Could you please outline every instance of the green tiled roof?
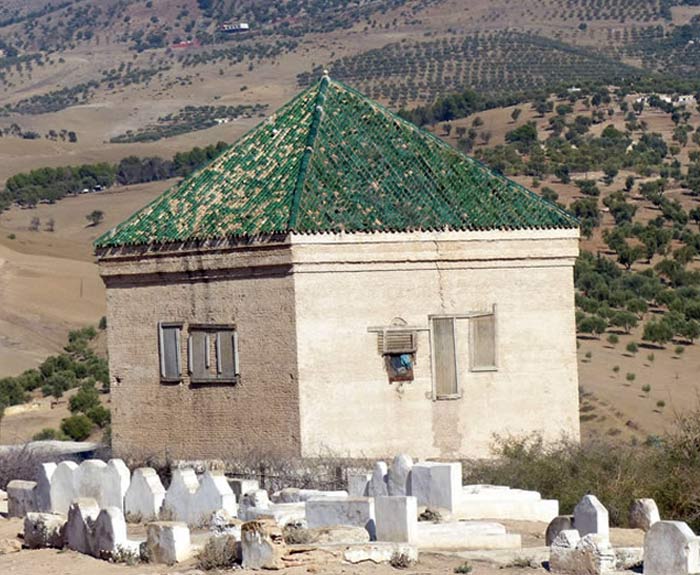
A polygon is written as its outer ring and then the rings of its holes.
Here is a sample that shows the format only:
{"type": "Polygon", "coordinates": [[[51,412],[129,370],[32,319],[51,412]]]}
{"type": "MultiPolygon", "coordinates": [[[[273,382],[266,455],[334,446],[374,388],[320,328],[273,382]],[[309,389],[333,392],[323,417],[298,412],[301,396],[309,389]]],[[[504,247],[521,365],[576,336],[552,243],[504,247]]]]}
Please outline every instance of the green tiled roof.
{"type": "Polygon", "coordinates": [[[343,84],[324,76],[317,84],[304,91],[207,165],[97,240],[96,247],[175,242],[287,232],[306,233],[429,230],[498,230],[561,228],[575,228],[579,224],[572,216],[516,183],[496,173],[343,84]]]}

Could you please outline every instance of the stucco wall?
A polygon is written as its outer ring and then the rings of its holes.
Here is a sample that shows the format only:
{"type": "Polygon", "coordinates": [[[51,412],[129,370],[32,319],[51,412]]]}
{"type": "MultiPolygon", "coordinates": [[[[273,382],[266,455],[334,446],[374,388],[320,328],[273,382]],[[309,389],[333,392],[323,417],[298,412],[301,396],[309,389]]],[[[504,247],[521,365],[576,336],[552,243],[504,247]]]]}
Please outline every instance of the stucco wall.
{"type": "Polygon", "coordinates": [[[542,433],[550,441],[565,435],[578,439],[579,433],[573,278],[573,263],[578,250],[576,231],[462,234],[458,233],[293,237],[301,413],[302,453],[311,456],[325,450],[353,456],[381,456],[403,452],[422,457],[488,456],[495,435],[542,433]],[[388,325],[395,316],[414,326],[429,327],[429,314],[458,314],[489,309],[497,304],[497,334],[498,372],[468,372],[467,321],[459,320],[461,399],[433,401],[429,332],[420,331],[413,383],[389,384],[381,356],[377,352],[376,335],[367,331],[370,326],[388,325]]]}
{"type": "Polygon", "coordinates": [[[167,255],[142,258],[103,258],[100,268],[107,285],[108,331],[114,449],[119,456],[168,455],[175,458],[226,458],[259,446],[270,451],[299,453],[300,449],[293,284],[288,263],[288,249],[263,246],[258,249],[244,249],[228,253],[213,253],[203,257],[174,257],[167,255]],[[187,374],[186,347],[187,323],[236,324],[239,333],[240,383],[191,385],[187,374]],[[178,384],[160,383],[157,326],[160,321],[184,321],[182,350],[183,381],[178,384]]]}

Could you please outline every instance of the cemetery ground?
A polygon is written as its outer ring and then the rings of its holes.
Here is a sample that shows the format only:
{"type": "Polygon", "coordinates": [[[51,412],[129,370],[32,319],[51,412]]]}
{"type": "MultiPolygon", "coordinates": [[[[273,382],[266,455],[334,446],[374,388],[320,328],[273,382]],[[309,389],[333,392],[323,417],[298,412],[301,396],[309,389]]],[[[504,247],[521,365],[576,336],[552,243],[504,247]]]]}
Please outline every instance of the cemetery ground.
{"type": "MultiPolygon", "coordinates": [[[[443,575],[452,573],[467,561],[472,568],[471,575],[503,575],[548,573],[546,569],[534,560],[530,564],[529,557],[546,560],[548,553],[543,552],[545,523],[500,521],[511,531],[523,534],[523,549],[519,551],[493,553],[494,559],[486,559],[484,553],[474,552],[464,552],[462,557],[454,553],[421,553],[417,564],[405,570],[398,570],[387,564],[378,565],[367,562],[353,565],[343,563],[322,550],[299,555],[299,565],[287,568],[283,572],[289,575],[324,574],[333,575],[365,574],[384,575],[403,573],[410,575],[443,575]]],[[[70,550],[39,549],[0,555],[0,571],[9,575],[30,575],[49,572],[55,575],[140,575],[181,573],[193,575],[198,572],[195,558],[173,567],[161,565],[139,564],[135,566],[108,563],[70,550]]],[[[639,529],[611,529],[611,540],[614,546],[642,546],[644,533],[639,529]]],[[[15,540],[18,533],[22,531],[22,520],[0,518],[0,541],[15,540]]],[[[143,536],[143,527],[138,526],[129,533],[134,536],[143,536]]],[[[234,573],[257,572],[238,569],[234,573]]],[[[196,540],[195,532],[192,540],[196,540]]]]}

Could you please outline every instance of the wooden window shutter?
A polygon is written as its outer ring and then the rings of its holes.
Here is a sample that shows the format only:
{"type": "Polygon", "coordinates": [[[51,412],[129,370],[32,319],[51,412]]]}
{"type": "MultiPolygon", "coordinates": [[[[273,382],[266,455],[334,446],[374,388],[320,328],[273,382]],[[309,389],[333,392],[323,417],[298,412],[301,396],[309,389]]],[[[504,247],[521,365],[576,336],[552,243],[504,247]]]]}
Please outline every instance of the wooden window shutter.
{"type": "Polygon", "coordinates": [[[179,379],[181,375],[180,340],[181,327],[161,324],[159,327],[160,368],[161,377],[164,379],[179,379]]]}
{"type": "Polygon", "coordinates": [[[444,397],[452,397],[458,394],[457,366],[456,357],[455,322],[454,318],[432,318],[435,382],[435,393],[437,398],[444,397]]]}
{"type": "Polygon", "coordinates": [[[471,370],[487,370],[496,368],[496,318],[494,314],[471,318],[471,370]]]}
{"type": "Polygon", "coordinates": [[[417,332],[410,330],[390,328],[386,328],[378,334],[378,352],[383,355],[392,354],[416,353],[417,349],[417,332]]]}
{"type": "Polygon", "coordinates": [[[216,347],[217,369],[217,376],[222,379],[229,380],[234,379],[238,372],[237,349],[237,341],[236,332],[232,330],[224,330],[216,332],[216,347]]]}
{"type": "Polygon", "coordinates": [[[205,380],[211,378],[210,367],[211,348],[209,334],[203,331],[192,331],[189,336],[188,341],[188,351],[189,371],[193,380],[205,380]]]}

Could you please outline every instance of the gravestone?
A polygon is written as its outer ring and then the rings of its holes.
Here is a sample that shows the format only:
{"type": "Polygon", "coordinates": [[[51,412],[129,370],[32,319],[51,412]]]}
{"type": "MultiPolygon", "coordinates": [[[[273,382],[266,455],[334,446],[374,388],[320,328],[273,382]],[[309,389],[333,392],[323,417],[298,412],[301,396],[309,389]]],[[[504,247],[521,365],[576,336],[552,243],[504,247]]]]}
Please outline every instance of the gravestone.
{"type": "Polygon", "coordinates": [[[417,536],[417,501],[415,497],[409,496],[383,496],[375,498],[376,540],[381,541],[387,541],[401,543],[415,543],[417,536]]]}
{"type": "Polygon", "coordinates": [[[595,495],[585,495],[577,505],[574,510],[574,525],[582,537],[589,534],[597,534],[605,537],[609,537],[609,517],[607,509],[605,508],[595,495]]]}
{"type": "Polygon", "coordinates": [[[403,496],[410,495],[410,480],[411,470],[413,466],[413,461],[411,457],[404,454],[400,454],[395,457],[388,472],[388,495],[393,496],[403,496]]]}
{"type": "Polygon", "coordinates": [[[125,495],[125,515],[128,521],[143,522],[147,522],[157,520],[166,492],[159,477],[154,469],[150,468],[139,468],[134,471],[128,490],[125,495]]]}
{"type": "Polygon", "coordinates": [[[660,521],[653,524],[645,536],[644,547],[644,556],[643,571],[644,575],[688,575],[700,573],[700,540],[693,532],[686,523],[677,521],[660,521]]]}

